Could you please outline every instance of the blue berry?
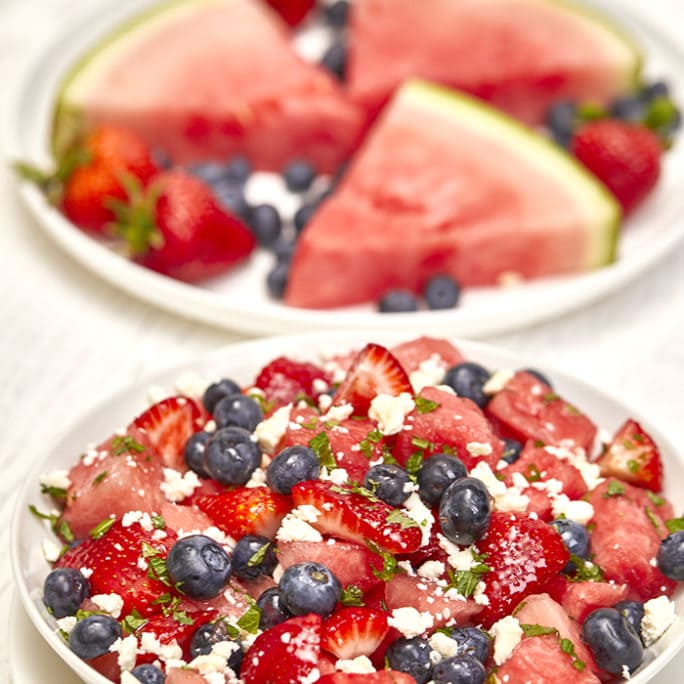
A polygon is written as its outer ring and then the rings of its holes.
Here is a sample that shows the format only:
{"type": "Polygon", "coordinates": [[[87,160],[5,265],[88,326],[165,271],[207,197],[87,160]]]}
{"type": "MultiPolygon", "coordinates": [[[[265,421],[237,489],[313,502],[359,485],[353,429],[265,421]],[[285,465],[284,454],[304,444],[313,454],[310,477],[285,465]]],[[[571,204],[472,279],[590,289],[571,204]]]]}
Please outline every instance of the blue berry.
{"type": "Polygon", "coordinates": [[[232,484],[245,484],[250,478],[257,467],[261,464],[262,454],[258,444],[252,440],[250,432],[242,428],[236,427],[227,427],[216,431],[206,445],[204,457],[204,465],[207,472],[212,478],[225,485],[232,484]]]}
{"type": "Polygon", "coordinates": [[[325,52],[321,60],[321,65],[324,67],[340,81],[344,81],[345,77],[347,58],[347,50],[346,43],[342,40],[332,43],[325,52]]]}
{"type": "Polygon", "coordinates": [[[661,541],[657,556],[657,565],[661,572],[666,576],[677,581],[684,581],[684,531],[677,531],[669,535],[661,541]]]}
{"type": "Polygon", "coordinates": [[[310,220],[316,211],[317,207],[315,204],[304,204],[296,211],[293,219],[296,232],[300,233],[310,220]]]}
{"type": "Polygon", "coordinates": [[[323,14],[325,22],[330,26],[337,29],[342,28],[347,24],[349,12],[349,4],[348,0],[336,0],[336,1],[325,6],[323,14]]]}
{"type": "Polygon", "coordinates": [[[83,600],[90,596],[90,588],[88,580],[78,570],[71,568],[57,568],[49,573],[44,582],[43,589],[43,601],[54,617],[58,619],[67,616],[75,615],[83,600]]]}
{"type": "Polygon", "coordinates": [[[201,431],[192,435],[187,441],[184,448],[184,460],[187,467],[201,477],[206,478],[210,477],[205,468],[204,461],[204,454],[207,442],[212,436],[209,432],[201,431]]]}
{"type": "Polygon", "coordinates": [[[432,678],[434,684],[483,684],[487,677],[487,673],[483,664],[476,658],[470,655],[459,655],[441,661],[434,666],[432,678]]]}
{"type": "Polygon", "coordinates": [[[412,482],[406,470],[398,465],[394,464],[379,464],[371,467],[367,472],[364,479],[364,486],[376,495],[379,499],[392,506],[400,506],[410,495],[412,491],[412,482]]]}
{"type": "Polygon", "coordinates": [[[641,625],[645,610],[642,602],[634,600],[626,600],[619,602],[613,606],[633,628],[638,635],[641,635],[641,625]]]}
{"type": "Polygon", "coordinates": [[[248,220],[251,210],[243,192],[242,188],[229,181],[223,180],[213,185],[214,194],[217,200],[225,209],[243,219],[248,220]]]}
{"type": "Polygon", "coordinates": [[[290,262],[295,251],[296,245],[296,240],[287,239],[281,237],[273,243],[270,247],[274,254],[278,262],[290,262]]]}
{"type": "Polygon", "coordinates": [[[283,177],[289,191],[299,193],[307,191],[310,187],[316,175],[316,169],[309,163],[302,160],[296,160],[289,163],[285,168],[283,172],[283,177]]]}
{"type": "Polygon", "coordinates": [[[131,675],[143,684],[163,684],[166,680],[166,675],[157,667],[151,664],[143,664],[136,667],[131,671],[131,675]]]}
{"type": "Polygon", "coordinates": [[[240,427],[252,432],[263,419],[263,412],[258,402],[251,397],[241,394],[230,395],[220,400],[214,408],[212,415],[218,428],[231,427],[240,427]]]}
{"type": "Polygon", "coordinates": [[[252,168],[248,158],[241,156],[234,156],[228,163],[225,168],[225,178],[235,183],[245,184],[251,174],[252,168]]]}
{"type": "Polygon", "coordinates": [[[646,112],[646,104],[641,96],[632,95],[620,97],[613,101],[610,107],[610,114],[614,117],[629,122],[641,122],[646,112]]]}
{"type": "Polygon", "coordinates": [[[264,631],[292,617],[292,613],[281,604],[280,597],[280,592],[278,587],[271,587],[263,592],[256,601],[256,603],[261,612],[260,615],[259,628],[264,631]]]}
{"type": "Polygon", "coordinates": [[[664,81],[656,81],[643,87],[641,94],[642,98],[648,101],[658,97],[670,97],[670,89],[668,84],[664,81]]]}
{"type": "Polygon", "coordinates": [[[177,585],[182,592],[192,598],[201,599],[213,598],[221,592],[230,578],[231,572],[231,560],[225,550],[214,540],[204,535],[195,534],[180,539],[173,545],[169,551],[166,562],[167,571],[172,584],[177,585]]]}
{"type": "Polygon", "coordinates": [[[316,613],[324,617],[331,614],[340,597],[342,587],[340,582],[334,574],[323,564],[310,561],[306,561],[292,565],[285,570],[278,585],[281,604],[294,615],[303,615],[309,613],[316,613]]]}
{"type": "Polygon", "coordinates": [[[535,377],[536,379],[545,384],[550,388],[554,388],[551,382],[547,376],[539,370],[532,368],[523,368],[522,371],[527,373],[535,377]]]}
{"type": "Polygon", "coordinates": [[[546,124],[549,129],[554,140],[563,147],[567,147],[572,139],[577,121],[577,108],[574,102],[565,101],[555,104],[547,113],[546,120],[546,124]]]}
{"type": "Polygon", "coordinates": [[[516,440],[506,438],[504,441],[504,447],[501,458],[504,461],[509,464],[515,463],[519,459],[523,447],[522,443],[516,440]]]}
{"type": "Polygon", "coordinates": [[[442,496],[439,506],[439,521],[442,532],[451,541],[460,545],[471,545],[483,535],[489,526],[491,514],[490,496],[484,484],[478,478],[466,477],[451,483],[442,496]]]}
{"type": "Polygon", "coordinates": [[[389,645],[386,652],[386,658],[391,669],[400,671],[410,675],[415,679],[417,684],[424,684],[431,679],[433,665],[430,656],[432,650],[427,640],[419,637],[407,638],[401,637],[389,645]]]}
{"type": "Polygon", "coordinates": [[[223,378],[217,382],[213,383],[206,389],[202,399],[203,404],[207,411],[211,414],[218,402],[225,397],[230,395],[239,394],[241,391],[240,385],[231,379],[223,378]]]}
{"type": "MultiPolygon", "coordinates": [[[[557,530],[570,554],[577,556],[585,560],[589,560],[590,550],[590,535],[587,529],[579,523],[569,519],[560,519],[551,521],[551,525],[557,530]]],[[[577,568],[575,563],[571,559],[561,571],[568,574],[576,573],[577,568]]]]}
{"type": "Polygon", "coordinates": [[[300,482],[317,479],[320,474],[320,462],[312,449],[302,445],[295,445],[286,448],[276,455],[268,466],[266,475],[269,486],[277,493],[289,495],[293,486],[300,482]]]}
{"type": "Polygon", "coordinates": [[[452,482],[467,476],[467,471],[465,466],[459,458],[447,454],[441,453],[433,455],[422,463],[417,476],[418,492],[421,498],[431,506],[435,506],[441,498],[444,492],[452,482]]]}
{"type": "Polygon", "coordinates": [[[208,161],[206,162],[199,162],[188,167],[188,172],[201,180],[210,186],[214,187],[214,186],[222,181],[226,179],[226,167],[222,164],[212,161],[208,161]]]}
{"type": "Polygon", "coordinates": [[[458,396],[468,398],[475,402],[480,408],[484,408],[489,401],[490,397],[485,393],[483,387],[490,377],[490,372],[482,366],[473,362],[463,362],[452,367],[447,371],[443,383],[453,388],[458,396]]]}
{"type": "Polygon", "coordinates": [[[401,313],[418,311],[418,302],[416,296],[412,293],[406,290],[397,289],[389,291],[381,298],[378,304],[378,308],[381,313],[401,313]]]}
{"type": "Polygon", "coordinates": [[[450,637],[458,643],[457,655],[468,655],[472,656],[484,664],[490,656],[492,645],[492,640],[488,633],[476,627],[456,627],[451,630],[450,637]]]}
{"type": "Polygon", "coordinates": [[[122,635],[120,625],[112,616],[100,614],[95,614],[87,617],[77,623],[69,634],[69,645],[72,651],[82,659],[87,660],[109,653],[109,647],[122,635]]]}
{"type": "Polygon", "coordinates": [[[273,268],[267,273],[266,284],[269,295],[274,299],[279,300],[283,298],[286,289],[289,276],[290,266],[290,262],[285,260],[277,262],[273,268]]]}
{"type": "Polygon", "coordinates": [[[279,213],[275,207],[269,204],[261,204],[252,208],[250,216],[250,225],[253,233],[260,245],[267,246],[272,245],[280,236],[282,228],[282,221],[279,213]]]}
{"type": "Polygon", "coordinates": [[[458,304],[461,292],[460,286],[455,279],[446,275],[441,275],[431,278],[426,284],[423,292],[428,308],[434,310],[440,310],[454,308],[458,304]]]}
{"type": "Polygon", "coordinates": [[[250,580],[255,579],[261,575],[271,576],[278,562],[273,543],[267,538],[255,535],[246,535],[239,539],[232,553],[232,570],[234,575],[241,579],[250,580]]]}
{"type": "Polygon", "coordinates": [[[227,663],[234,673],[238,674],[244,655],[240,642],[229,635],[227,626],[225,620],[220,619],[215,622],[206,623],[198,628],[194,633],[191,639],[190,646],[190,654],[193,659],[199,656],[210,654],[214,645],[223,642],[233,642],[235,646],[228,659],[227,663]]]}
{"type": "Polygon", "coordinates": [[[638,668],[643,659],[643,647],[639,636],[628,621],[624,619],[620,612],[614,608],[600,608],[589,614],[582,626],[582,639],[589,647],[599,667],[615,675],[622,675],[624,666],[630,673],[638,668]]]}

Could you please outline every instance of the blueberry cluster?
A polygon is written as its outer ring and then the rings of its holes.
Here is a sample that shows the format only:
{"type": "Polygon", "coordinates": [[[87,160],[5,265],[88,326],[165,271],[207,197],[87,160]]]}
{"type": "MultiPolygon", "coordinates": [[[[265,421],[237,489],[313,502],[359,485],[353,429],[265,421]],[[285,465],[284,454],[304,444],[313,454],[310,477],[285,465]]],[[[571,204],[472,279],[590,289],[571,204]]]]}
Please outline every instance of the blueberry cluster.
{"type": "Polygon", "coordinates": [[[349,13],[349,0],[338,0],[324,6],[322,14],[324,22],[333,32],[333,39],[321,58],[321,65],[324,67],[340,81],[344,82],[346,77],[347,47],[346,29],[349,13]]]}
{"type": "MultiPolygon", "coordinates": [[[[422,296],[426,307],[431,310],[444,310],[453,308],[458,305],[461,294],[461,287],[455,279],[448,275],[439,274],[428,280],[423,289],[422,296]]],[[[378,310],[382,313],[403,313],[417,311],[420,307],[421,302],[419,297],[411,291],[403,289],[394,289],[385,293],[378,303],[378,310]]]]}

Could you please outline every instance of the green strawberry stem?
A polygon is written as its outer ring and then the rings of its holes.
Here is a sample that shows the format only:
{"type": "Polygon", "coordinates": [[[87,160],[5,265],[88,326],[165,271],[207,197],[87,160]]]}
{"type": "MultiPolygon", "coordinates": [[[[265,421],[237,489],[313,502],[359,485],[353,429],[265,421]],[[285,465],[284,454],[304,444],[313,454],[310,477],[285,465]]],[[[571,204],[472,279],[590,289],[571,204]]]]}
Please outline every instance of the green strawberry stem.
{"type": "Polygon", "coordinates": [[[120,178],[128,196],[128,201],[112,200],[107,203],[116,216],[115,233],[125,240],[130,257],[137,257],[146,254],[150,248],[158,249],[163,246],[164,239],[156,224],[156,205],[161,193],[161,187],[157,184],[151,184],[145,191],[138,180],[130,174],[126,173],[120,178]]]}

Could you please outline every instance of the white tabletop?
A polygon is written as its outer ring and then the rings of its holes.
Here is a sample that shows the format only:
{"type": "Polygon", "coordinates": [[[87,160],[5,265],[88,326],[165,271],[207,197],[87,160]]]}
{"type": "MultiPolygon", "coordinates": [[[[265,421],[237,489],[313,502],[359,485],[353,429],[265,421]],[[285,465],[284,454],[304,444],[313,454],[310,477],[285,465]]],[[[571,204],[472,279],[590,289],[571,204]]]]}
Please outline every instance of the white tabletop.
{"type": "MultiPolygon", "coordinates": [[[[87,409],[92,398],[113,392],[147,371],[238,339],[236,335],[178,318],[131,298],[82,269],[47,238],[21,207],[5,163],[0,165],[0,359],[0,538],[4,554],[0,569],[0,606],[7,611],[13,591],[8,554],[8,531],[14,495],[33,462],[74,417],[87,409]]],[[[506,346],[585,378],[644,407],[678,444],[684,443],[684,243],[657,266],[622,291],[565,318],[490,339],[494,343],[506,346]]],[[[81,5],[93,6],[94,0],[0,0],[0,124],[4,129],[12,95],[30,55],[81,5]]],[[[628,6],[649,14],[650,21],[679,38],[684,28],[684,4],[679,0],[650,0],[646,11],[638,0],[611,0],[616,9],[628,6]]],[[[9,681],[5,619],[0,627],[0,681],[9,681]]],[[[682,680],[677,671],[684,667],[683,655],[656,681],[673,684],[682,680]]]]}

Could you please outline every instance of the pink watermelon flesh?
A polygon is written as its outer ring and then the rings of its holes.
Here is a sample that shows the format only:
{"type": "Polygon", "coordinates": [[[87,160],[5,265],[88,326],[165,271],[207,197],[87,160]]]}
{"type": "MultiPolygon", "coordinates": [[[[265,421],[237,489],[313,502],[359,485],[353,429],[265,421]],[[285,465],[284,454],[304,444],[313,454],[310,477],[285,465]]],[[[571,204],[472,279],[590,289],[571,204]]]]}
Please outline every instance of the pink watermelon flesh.
{"type": "Polygon", "coordinates": [[[64,93],[62,107],[82,111],[87,126],[105,122],[119,123],[142,135],[153,146],[167,151],[175,162],[184,163],[200,159],[224,160],[236,154],[246,154],[256,168],[280,171],[286,162],[305,157],[321,171],[332,171],[349,155],[359,136],[363,115],[347,100],[333,78],[317,66],[302,61],[292,49],[286,25],[269,8],[252,0],[232,0],[228,2],[206,3],[188,11],[182,8],[168,10],[155,20],[143,22],[138,30],[150,29],[142,40],[136,41],[135,30],[119,39],[125,50],[105,64],[112,49],[101,52],[79,82],[79,75],[64,93]]]}
{"type": "Polygon", "coordinates": [[[422,77],[472,94],[529,123],[540,123],[550,105],[559,100],[574,99],[606,103],[626,88],[638,71],[638,58],[635,51],[608,29],[574,10],[565,8],[560,3],[532,0],[365,0],[353,6],[347,79],[351,96],[373,116],[398,86],[409,77],[422,77]]]}
{"type": "Polygon", "coordinates": [[[584,269],[590,247],[585,210],[560,182],[540,168],[525,163],[511,151],[470,126],[456,125],[419,83],[404,87],[370,132],[335,194],[323,203],[302,232],[292,264],[284,300],[288,305],[311,308],[337,307],[378,300],[388,289],[406,288],[419,293],[429,278],[437,274],[450,274],[464,286],[496,284],[504,273],[514,272],[527,279],[584,269]]]}

